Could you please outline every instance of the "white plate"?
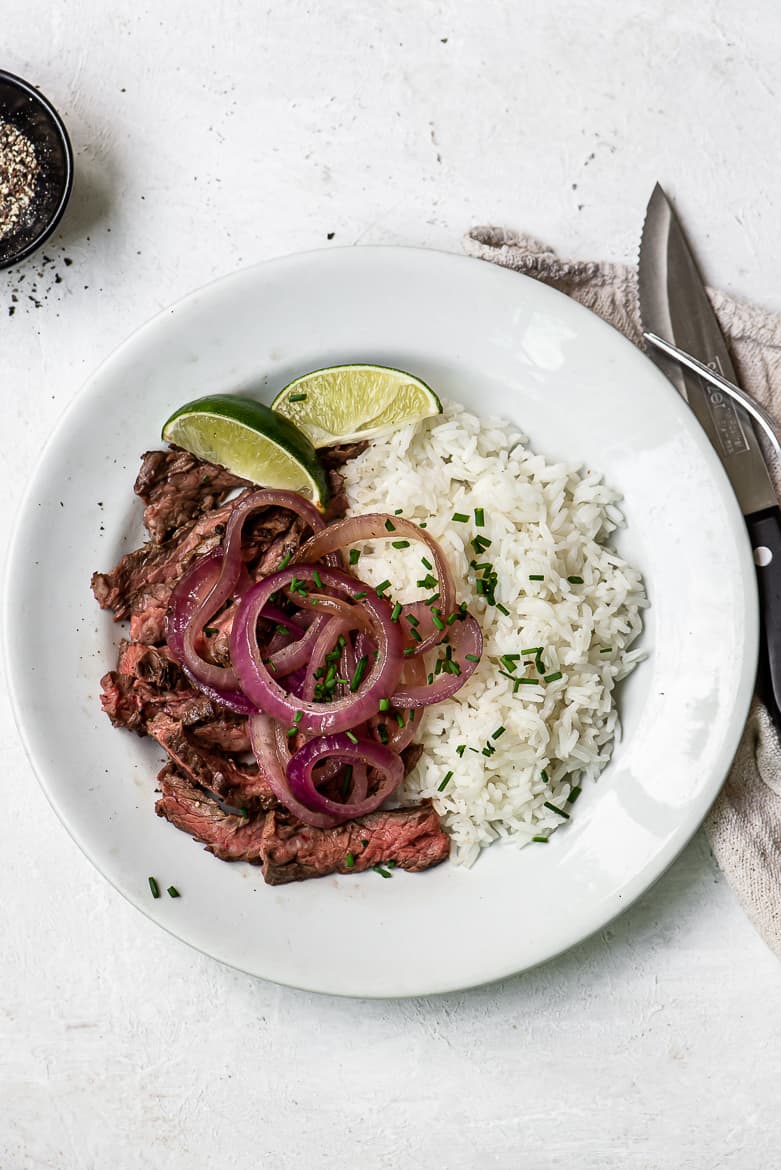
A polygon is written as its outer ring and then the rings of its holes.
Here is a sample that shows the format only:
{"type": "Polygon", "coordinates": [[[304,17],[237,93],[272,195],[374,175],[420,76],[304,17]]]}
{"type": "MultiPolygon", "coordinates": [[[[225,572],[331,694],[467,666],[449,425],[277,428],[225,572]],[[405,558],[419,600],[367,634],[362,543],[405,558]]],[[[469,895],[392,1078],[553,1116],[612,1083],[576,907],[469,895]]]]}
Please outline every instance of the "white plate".
{"type": "Polygon", "coordinates": [[[584,938],[636,899],[668,865],[698,827],[727,772],[747,714],[756,664],[758,629],[754,571],[742,517],[721,466],[684,403],[655,368],[614,330],[557,291],[474,259],[413,249],[358,248],[293,256],[237,273],[201,290],[143,327],[102,366],[67,412],[45,451],[24,506],[12,554],[7,601],[6,640],[16,717],[40,782],[70,833],[103,874],[136,906],[187,943],[250,973],[303,988],[361,996],[397,996],[439,992],[496,979],[543,961],[584,938]],[[259,868],[221,863],[154,814],[154,777],[162,757],[155,743],[112,728],[99,709],[99,677],[113,665],[120,628],[98,610],[88,586],[93,569],[107,569],[140,538],[140,507],[131,492],[141,452],[157,444],[161,423],[178,404],[203,393],[253,389],[267,399],[296,375],[320,366],[363,361],[404,367],[477,412],[503,414],[524,429],[539,452],[594,465],[624,494],[629,527],[618,546],[644,573],[652,604],[643,641],[651,656],[619,691],[624,734],[609,768],[581,797],[575,818],[544,847],[490,849],[470,872],[447,864],[422,875],[336,877],[276,888],[265,888],[259,868]],[[150,898],[149,874],[182,890],[180,900],[150,898]]]}

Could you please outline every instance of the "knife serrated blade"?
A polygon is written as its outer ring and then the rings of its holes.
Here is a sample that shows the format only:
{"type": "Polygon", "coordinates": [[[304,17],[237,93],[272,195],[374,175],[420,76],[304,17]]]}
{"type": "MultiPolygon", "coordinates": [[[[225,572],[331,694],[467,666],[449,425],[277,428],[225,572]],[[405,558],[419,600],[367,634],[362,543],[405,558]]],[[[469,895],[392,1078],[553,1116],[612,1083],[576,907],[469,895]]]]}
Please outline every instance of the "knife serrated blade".
{"type": "MultiPolygon", "coordinates": [[[[730,355],[681,225],[670,202],[658,183],[649,201],[641,239],[639,271],[639,297],[643,328],[669,340],[733,382],[737,381],[730,355]]],[[[742,408],[698,377],[655,351],[648,353],[687,400],[724,464],[744,514],[748,515],[776,505],[776,495],[751,418],[742,408]]]]}

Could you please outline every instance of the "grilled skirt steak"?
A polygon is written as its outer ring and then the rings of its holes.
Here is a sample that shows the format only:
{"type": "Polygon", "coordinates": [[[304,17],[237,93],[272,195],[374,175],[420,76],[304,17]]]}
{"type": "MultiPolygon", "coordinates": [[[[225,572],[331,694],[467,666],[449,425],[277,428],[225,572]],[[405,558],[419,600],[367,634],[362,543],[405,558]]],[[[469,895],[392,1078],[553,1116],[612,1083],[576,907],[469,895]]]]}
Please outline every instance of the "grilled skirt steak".
{"type": "Polygon", "coordinates": [[[414,807],[377,812],[330,830],[310,828],[280,808],[246,818],[229,814],[173,766],[168,764],[158,775],[162,795],[155,805],[157,813],[204,844],[209,852],[224,860],[245,861],[263,866],[265,882],[274,885],[337,873],[347,874],[364,871],[377,865],[392,865],[417,872],[443,862],[449,854],[449,839],[441,828],[438,815],[428,802],[414,807]]]}

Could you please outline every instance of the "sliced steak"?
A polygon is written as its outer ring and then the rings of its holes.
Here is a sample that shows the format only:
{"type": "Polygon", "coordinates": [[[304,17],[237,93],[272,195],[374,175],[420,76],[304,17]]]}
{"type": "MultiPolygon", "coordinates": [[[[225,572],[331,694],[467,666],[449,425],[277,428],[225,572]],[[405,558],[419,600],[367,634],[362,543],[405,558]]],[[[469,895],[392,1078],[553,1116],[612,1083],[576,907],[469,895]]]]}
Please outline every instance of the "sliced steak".
{"type": "Polygon", "coordinates": [[[133,489],[145,504],[144,523],[154,543],[161,544],[177,529],[219,506],[232,489],[249,486],[248,482],[232,474],[221,467],[202,460],[183,450],[174,448],[166,451],[159,450],[147,452],[142,458],[142,464],[133,489]]]}
{"type": "Polygon", "coordinates": [[[147,722],[161,712],[183,724],[187,725],[215,718],[215,706],[206,696],[192,688],[180,668],[171,658],[167,648],[121,641],[117,669],[106,674],[101,681],[101,706],[115,726],[127,728],[141,735],[146,734],[147,722]]]}
{"type": "Polygon", "coordinates": [[[241,715],[226,713],[192,728],[192,739],[199,745],[235,754],[247,753],[251,750],[246,717],[241,715]]]}
{"type": "Polygon", "coordinates": [[[381,810],[333,829],[314,829],[304,825],[282,810],[271,811],[267,816],[262,835],[261,850],[265,882],[274,885],[336,873],[347,874],[363,871],[379,864],[394,862],[397,867],[417,872],[438,864],[448,858],[450,843],[440,824],[439,816],[429,802],[417,806],[392,810],[381,810]],[[348,857],[354,863],[348,866],[348,857]]]}
{"type": "Polygon", "coordinates": [[[158,774],[158,783],[162,793],[155,806],[157,815],[165,818],[178,828],[205,844],[208,851],[225,861],[247,861],[258,865],[261,860],[261,842],[266,814],[246,817],[228,814],[207,794],[194,785],[191,779],[169,764],[158,774]]]}
{"type": "Polygon", "coordinates": [[[199,742],[177,721],[161,712],[147,724],[147,731],[165,750],[180,772],[184,773],[196,784],[234,805],[251,808],[270,808],[276,806],[276,800],[266,779],[254,761],[246,764],[215,746],[208,746],[199,742]]]}
{"type": "Polygon", "coordinates": [[[368,440],[354,442],[322,448],[318,452],[320,461],[326,470],[339,470],[347,462],[353,459],[365,451],[369,445],[368,440]]]}

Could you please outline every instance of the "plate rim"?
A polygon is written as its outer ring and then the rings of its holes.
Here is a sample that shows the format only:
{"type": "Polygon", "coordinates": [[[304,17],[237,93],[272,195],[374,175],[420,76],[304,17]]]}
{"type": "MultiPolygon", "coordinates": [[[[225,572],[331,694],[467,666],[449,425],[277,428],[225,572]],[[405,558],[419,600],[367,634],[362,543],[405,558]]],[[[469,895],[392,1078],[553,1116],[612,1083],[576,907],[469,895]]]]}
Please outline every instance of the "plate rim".
{"type": "Polygon", "coordinates": [[[754,679],[759,651],[759,607],[756,580],[747,529],[727,473],[703,430],[694,426],[690,433],[702,450],[716,480],[721,480],[722,494],[732,502],[736,536],[741,528],[745,536],[743,574],[746,591],[744,676],[734,698],[733,713],[738,731],[734,747],[717,786],[698,801],[696,823],[671,846],[656,851],[651,863],[624,884],[616,906],[572,942],[552,945],[539,959],[521,966],[511,962],[485,978],[454,980],[428,990],[358,991],[278,978],[236,964],[195,941],[185,938],[119,885],[93,853],[56,801],[54,784],[49,779],[47,762],[37,758],[19,704],[15,682],[19,666],[16,627],[12,620],[12,595],[17,592],[24,522],[45,469],[49,453],[75,411],[84,407],[93,395],[99,396],[100,384],[114,363],[120,364],[141,336],[150,333],[215,289],[296,262],[362,253],[368,263],[374,257],[410,254],[466,266],[481,263],[501,280],[532,283],[538,292],[556,302],[562,297],[576,316],[590,323],[647,361],[649,367],[658,377],[659,392],[679,397],[673,386],[638,347],[592,310],[558,290],[525,274],[461,253],[417,245],[347,245],[281,254],[215,277],[147,318],[114,347],[83,381],[52,426],[38,454],[19,503],[8,548],[3,587],[3,659],[9,683],[9,700],[17,731],[37,781],[56,816],[80,851],[109,884],[148,919],[185,945],[233,969],[270,982],[314,993],[350,998],[387,999],[446,994],[496,983],[548,962],[590,938],[614,920],[657,883],[698,832],[720,792],[739,747],[754,692],[754,679]]]}

